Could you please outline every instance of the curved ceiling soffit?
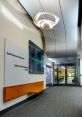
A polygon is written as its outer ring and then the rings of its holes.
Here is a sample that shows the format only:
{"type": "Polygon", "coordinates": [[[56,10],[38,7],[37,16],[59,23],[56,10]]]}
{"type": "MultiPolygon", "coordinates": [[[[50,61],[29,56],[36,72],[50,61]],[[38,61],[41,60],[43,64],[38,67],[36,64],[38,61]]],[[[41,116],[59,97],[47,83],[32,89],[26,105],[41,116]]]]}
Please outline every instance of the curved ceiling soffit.
{"type": "Polygon", "coordinates": [[[46,46],[45,39],[43,31],[39,28],[33,23],[33,19],[24,6],[21,2],[20,0],[17,0],[20,5],[22,8],[26,13],[30,19],[32,23],[40,32],[40,33],[42,40],[44,52],[44,56],[46,53],[46,46]]]}
{"type": "MultiPolygon", "coordinates": [[[[33,18],[36,13],[38,13],[38,11],[42,11],[43,9],[47,11],[54,12],[55,10],[56,14],[57,15],[61,18],[60,19],[59,25],[58,23],[56,27],[54,27],[54,32],[54,33],[52,33],[53,31],[49,30],[51,31],[40,30],[43,32],[45,40],[46,46],[47,55],[51,57],[61,57],[66,56],[64,57],[71,56],[77,56],[77,41],[74,41],[73,35],[77,33],[75,32],[74,31],[72,35],[71,31],[72,32],[70,29],[71,29],[70,27],[70,23],[69,25],[65,24],[67,23],[67,18],[69,22],[69,18],[68,17],[70,13],[68,12],[66,13],[64,8],[66,8],[67,7],[66,11],[69,10],[70,7],[70,6],[74,5],[72,6],[76,5],[76,4],[78,0],[75,0],[74,4],[73,1],[74,0],[70,0],[68,1],[62,0],[61,3],[60,2],[60,0],[51,0],[52,1],[48,0],[47,2],[42,0],[39,0],[36,1],[37,3],[31,1],[33,0],[28,1],[28,5],[27,3],[28,6],[26,6],[27,0],[24,0],[23,2],[23,6],[28,12],[32,18],[33,18]],[[66,6],[68,5],[66,4],[70,4],[67,6],[69,6],[69,8],[66,6]],[[59,4],[61,5],[61,8],[60,8],[59,4]],[[62,10],[62,14],[60,10],[60,9],[62,10]],[[61,14],[62,16],[63,14],[63,20],[62,18],[61,14]],[[70,5],[71,4],[72,1],[72,5],[70,5]],[[41,6],[42,3],[43,6],[41,6]],[[39,2],[39,1],[40,1],[40,5],[39,2]],[[66,21],[61,21],[64,20],[66,21]],[[54,6],[55,4],[55,8],[54,6]],[[30,6],[32,7],[29,7],[30,6]],[[59,3],[58,2],[59,1],[59,3]]],[[[76,34],[76,36],[75,39],[77,36],[76,34]]],[[[75,17],[74,19],[76,19],[75,17]]],[[[75,8],[74,9],[75,11],[75,8]]],[[[72,29],[73,31],[73,28],[72,29]]]]}

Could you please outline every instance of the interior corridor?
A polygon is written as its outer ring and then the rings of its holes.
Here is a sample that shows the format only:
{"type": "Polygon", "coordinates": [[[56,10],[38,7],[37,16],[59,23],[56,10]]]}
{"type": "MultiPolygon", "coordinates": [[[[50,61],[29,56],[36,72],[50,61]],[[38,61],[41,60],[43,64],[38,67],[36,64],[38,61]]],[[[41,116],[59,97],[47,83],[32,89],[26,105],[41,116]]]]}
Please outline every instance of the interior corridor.
{"type": "Polygon", "coordinates": [[[0,0],[0,117],[82,117],[82,0],[0,0]]]}
{"type": "Polygon", "coordinates": [[[33,100],[27,101],[27,102],[22,104],[11,110],[5,113],[1,116],[0,117],[35,117],[33,116],[38,117],[82,117],[82,95],[81,91],[82,93],[82,88],[78,87],[68,87],[62,86],[64,87],[60,87],[56,86],[58,87],[53,87],[49,88],[45,91],[39,95],[35,98],[31,99],[33,100]]]}

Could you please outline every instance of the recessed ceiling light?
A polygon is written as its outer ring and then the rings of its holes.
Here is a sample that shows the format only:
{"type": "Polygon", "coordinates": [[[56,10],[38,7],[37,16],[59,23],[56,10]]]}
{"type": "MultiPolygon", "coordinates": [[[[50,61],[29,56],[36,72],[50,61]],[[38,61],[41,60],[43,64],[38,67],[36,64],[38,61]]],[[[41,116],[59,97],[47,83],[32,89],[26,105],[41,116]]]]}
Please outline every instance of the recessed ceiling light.
{"type": "Polygon", "coordinates": [[[40,13],[36,14],[33,20],[35,25],[40,28],[43,29],[52,29],[59,21],[59,20],[58,16],[54,15],[53,13],[45,12],[38,12],[40,13]]]}

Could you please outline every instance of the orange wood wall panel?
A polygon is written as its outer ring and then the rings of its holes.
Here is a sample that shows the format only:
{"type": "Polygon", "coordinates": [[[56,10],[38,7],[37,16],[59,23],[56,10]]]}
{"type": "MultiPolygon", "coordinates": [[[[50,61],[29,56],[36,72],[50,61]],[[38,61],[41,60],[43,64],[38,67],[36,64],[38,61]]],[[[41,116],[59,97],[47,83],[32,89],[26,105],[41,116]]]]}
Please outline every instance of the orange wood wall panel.
{"type": "Polygon", "coordinates": [[[42,81],[40,82],[29,83],[27,84],[19,85],[7,87],[4,87],[3,92],[3,101],[5,102],[16,98],[23,95],[33,93],[37,93],[41,92],[44,88],[44,82],[42,81]]]}

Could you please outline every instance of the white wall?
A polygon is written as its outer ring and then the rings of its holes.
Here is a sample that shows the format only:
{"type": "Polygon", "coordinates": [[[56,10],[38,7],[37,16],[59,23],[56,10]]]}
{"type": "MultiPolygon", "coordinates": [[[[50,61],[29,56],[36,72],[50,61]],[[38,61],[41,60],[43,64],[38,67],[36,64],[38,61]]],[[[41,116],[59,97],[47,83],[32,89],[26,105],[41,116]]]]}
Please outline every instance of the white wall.
{"type": "Polygon", "coordinates": [[[80,34],[81,38],[81,41],[80,46],[81,44],[80,53],[80,85],[82,85],[82,20],[81,23],[81,36],[80,34]]]}
{"type": "Polygon", "coordinates": [[[82,21],[81,23],[81,44],[80,57],[80,83],[82,86],[82,21]]]}
{"type": "Polygon", "coordinates": [[[82,59],[80,59],[80,85],[82,85],[82,59]]]}
{"type": "MultiPolygon", "coordinates": [[[[43,45],[42,40],[40,34],[40,33],[34,26],[26,15],[21,13],[16,10],[11,6],[10,5],[7,1],[8,0],[0,0],[0,110],[2,110],[23,100],[27,98],[28,97],[27,95],[19,97],[19,98],[13,100],[6,103],[3,103],[3,95],[4,79],[4,38],[6,38],[12,42],[18,44],[16,45],[20,46],[24,48],[27,48],[28,46],[28,41],[31,40],[41,48],[43,48],[43,45]],[[22,31],[17,25],[12,22],[5,16],[3,14],[1,8],[3,4],[7,9],[8,9],[10,13],[14,15],[23,25],[24,27],[22,31]]],[[[30,82],[45,81],[45,75],[43,74],[37,75],[36,74],[28,76],[30,77],[30,82]]]]}
{"type": "MultiPolygon", "coordinates": [[[[81,20],[81,50],[82,50],[82,18],[81,20]]],[[[82,55],[82,51],[81,51],[81,55],[82,55]]],[[[82,58],[82,56],[80,57],[82,58]]]]}

